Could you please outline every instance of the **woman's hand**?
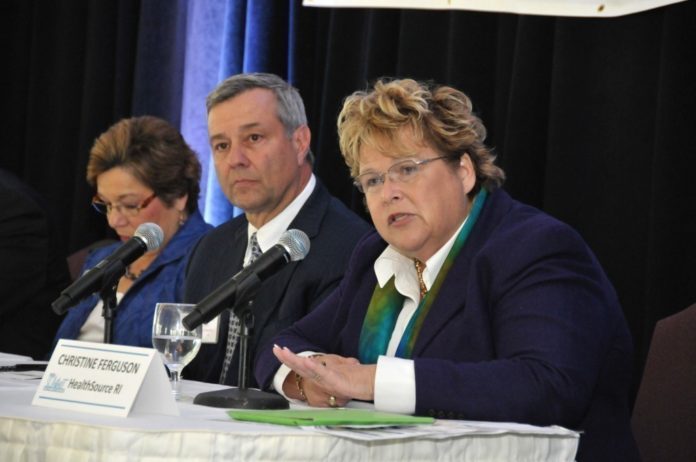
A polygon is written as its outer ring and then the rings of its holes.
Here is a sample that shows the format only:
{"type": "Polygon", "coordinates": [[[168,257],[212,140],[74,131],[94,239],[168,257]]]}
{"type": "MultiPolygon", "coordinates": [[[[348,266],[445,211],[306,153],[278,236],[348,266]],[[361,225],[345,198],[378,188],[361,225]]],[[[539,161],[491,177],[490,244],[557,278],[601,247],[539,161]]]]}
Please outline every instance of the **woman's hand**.
{"type": "Polygon", "coordinates": [[[345,405],[350,399],[357,399],[369,401],[374,399],[374,385],[376,365],[361,365],[357,359],[330,354],[311,357],[302,357],[295,354],[286,348],[275,345],[273,351],[277,358],[294,371],[286,378],[283,388],[286,395],[292,397],[301,398],[299,391],[300,386],[309,405],[319,407],[336,407],[345,405]],[[299,387],[294,374],[300,375],[301,379],[299,387]]]}

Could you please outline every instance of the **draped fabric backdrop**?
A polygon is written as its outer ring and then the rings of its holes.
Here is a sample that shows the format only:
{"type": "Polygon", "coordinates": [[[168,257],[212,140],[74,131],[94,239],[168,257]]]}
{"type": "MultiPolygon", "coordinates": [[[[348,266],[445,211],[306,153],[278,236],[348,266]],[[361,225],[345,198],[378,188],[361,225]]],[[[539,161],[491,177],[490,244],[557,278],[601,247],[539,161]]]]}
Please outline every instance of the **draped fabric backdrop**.
{"type": "Polygon", "coordinates": [[[655,322],[696,301],[696,187],[692,179],[696,158],[692,141],[696,119],[696,2],[684,2],[618,18],[571,18],[459,11],[305,8],[300,1],[166,0],[7,0],[0,3],[0,28],[6,55],[3,78],[1,167],[15,172],[47,197],[62,225],[64,251],[71,252],[109,234],[104,218],[89,210],[92,191],[84,181],[87,154],[94,138],[121,117],[153,113],[179,126],[204,163],[202,208],[208,221],[219,223],[234,213],[217,187],[207,144],[205,97],[220,79],[241,71],[266,71],[280,74],[298,87],[306,103],[316,159],[315,171],[334,194],[363,215],[364,209],[338,150],[335,123],[343,97],[382,76],[414,77],[454,85],[469,94],[489,130],[489,140],[509,178],[505,186],[514,197],[539,207],[576,228],[592,247],[616,287],[636,342],[636,364],[640,370],[655,322]]]}

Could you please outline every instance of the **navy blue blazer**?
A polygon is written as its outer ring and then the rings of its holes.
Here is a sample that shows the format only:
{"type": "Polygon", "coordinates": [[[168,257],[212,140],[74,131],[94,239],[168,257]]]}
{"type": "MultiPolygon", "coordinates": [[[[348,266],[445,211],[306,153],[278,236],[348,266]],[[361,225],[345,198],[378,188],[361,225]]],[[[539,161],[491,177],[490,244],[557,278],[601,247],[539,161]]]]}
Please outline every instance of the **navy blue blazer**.
{"type": "MultiPolygon", "coordinates": [[[[628,391],[631,381],[632,341],[616,294],[593,254],[575,230],[539,211],[511,199],[503,190],[492,192],[469,238],[449,272],[416,341],[413,354],[416,385],[416,414],[445,418],[519,422],[540,425],[559,425],[583,431],[577,460],[636,460],[638,455],[629,427],[628,391]]],[[[375,231],[357,245],[342,283],[316,310],[265,345],[255,366],[257,382],[268,389],[280,364],[270,351],[273,342],[296,351],[323,351],[358,358],[358,344],[363,321],[376,281],[372,264],[387,245],[375,231]]]]}
{"type": "MultiPolygon", "coordinates": [[[[260,287],[253,303],[254,331],[249,347],[252,360],[260,344],[265,343],[276,334],[315,308],[338,284],[342,278],[352,251],[358,240],[370,230],[370,226],[330,194],[317,179],[316,187],[289,227],[304,231],[310,239],[310,251],[303,260],[287,264],[278,272],[264,281],[260,287]]],[[[221,225],[206,235],[194,249],[187,270],[184,297],[187,302],[197,303],[242,269],[247,243],[248,222],[243,214],[221,225]]],[[[219,317],[219,336],[217,344],[203,344],[197,356],[183,371],[184,378],[214,383],[218,382],[226,348],[229,314],[226,309],[219,317]]],[[[239,348],[237,348],[226,378],[226,384],[236,385],[238,378],[238,362],[239,348]]],[[[256,386],[253,374],[249,378],[249,386],[256,386]]]]}

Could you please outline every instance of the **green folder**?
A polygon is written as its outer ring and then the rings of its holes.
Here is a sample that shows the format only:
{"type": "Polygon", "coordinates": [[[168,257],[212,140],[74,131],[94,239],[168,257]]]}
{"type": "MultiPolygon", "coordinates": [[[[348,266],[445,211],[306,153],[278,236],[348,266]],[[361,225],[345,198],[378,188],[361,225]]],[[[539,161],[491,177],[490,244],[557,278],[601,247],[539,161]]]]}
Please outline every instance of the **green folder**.
{"type": "Polygon", "coordinates": [[[354,425],[377,426],[392,426],[426,424],[432,424],[435,420],[430,417],[422,417],[360,409],[313,409],[309,410],[231,410],[227,412],[229,416],[237,420],[296,426],[350,426],[354,425]]]}

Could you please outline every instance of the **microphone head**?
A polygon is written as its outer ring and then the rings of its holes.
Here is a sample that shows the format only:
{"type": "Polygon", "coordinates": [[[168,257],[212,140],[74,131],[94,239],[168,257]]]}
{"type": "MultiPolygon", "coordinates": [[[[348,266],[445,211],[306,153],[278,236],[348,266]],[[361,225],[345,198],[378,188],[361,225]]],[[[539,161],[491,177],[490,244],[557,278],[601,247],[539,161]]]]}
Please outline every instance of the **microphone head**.
{"type": "Polygon", "coordinates": [[[296,261],[304,259],[310,250],[310,241],[307,235],[303,231],[296,229],[291,229],[284,232],[277,243],[282,246],[287,250],[290,257],[290,261],[296,261]]]}
{"type": "Polygon", "coordinates": [[[152,251],[158,249],[162,244],[164,237],[161,227],[154,223],[148,222],[139,225],[134,234],[137,237],[144,241],[148,251],[152,251]]]}

